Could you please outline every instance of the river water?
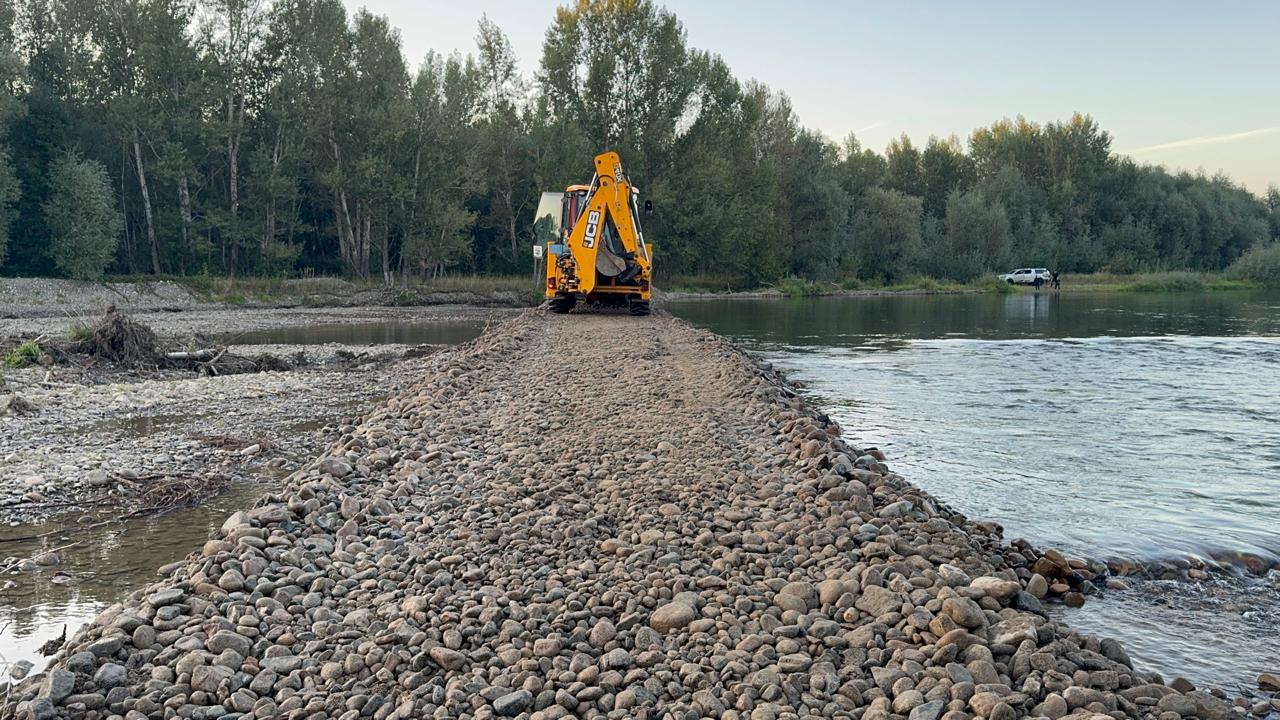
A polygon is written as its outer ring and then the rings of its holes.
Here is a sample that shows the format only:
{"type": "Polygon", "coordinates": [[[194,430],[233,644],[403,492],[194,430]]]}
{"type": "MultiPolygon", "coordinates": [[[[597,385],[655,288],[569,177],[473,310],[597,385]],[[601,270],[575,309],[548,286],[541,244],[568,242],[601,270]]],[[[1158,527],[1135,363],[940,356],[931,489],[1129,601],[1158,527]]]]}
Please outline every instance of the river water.
{"type": "Polygon", "coordinates": [[[911,296],[785,300],[702,300],[673,304],[673,313],[736,339],[802,380],[813,400],[840,422],[850,443],[884,449],[891,468],[968,515],[1002,523],[1009,538],[1020,537],[1079,556],[1156,561],[1188,556],[1221,561],[1227,570],[1204,583],[1133,581],[1131,592],[1107,594],[1064,616],[1075,627],[1121,638],[1145,666],[1201,683],[1246,684],[1260,672],[1280,669],[1280,572],[1247,573],[1280,560],[1280,295],[1257,293],[1169,294],[1079,294],[1021,293],[1009,295],[911,296]]]}

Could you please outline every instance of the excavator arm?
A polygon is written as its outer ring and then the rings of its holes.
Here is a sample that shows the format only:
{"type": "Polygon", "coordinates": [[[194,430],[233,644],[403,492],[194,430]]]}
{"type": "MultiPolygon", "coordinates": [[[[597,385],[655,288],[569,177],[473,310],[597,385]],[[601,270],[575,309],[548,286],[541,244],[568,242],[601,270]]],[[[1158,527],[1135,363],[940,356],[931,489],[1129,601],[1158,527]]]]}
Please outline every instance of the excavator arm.
{"type": "Polygon", "coordinates": [[[596,176],[586,203],[568,237],[567,246],[576,267],[577,291],[584,294],[594,292],[601,276],[626,284],[642,277],[647,283],[651,266],[651,259],[636,217],[635,193],[622,168],[620,157],[614,152],[605,152],[595,158],[596,176]]]}

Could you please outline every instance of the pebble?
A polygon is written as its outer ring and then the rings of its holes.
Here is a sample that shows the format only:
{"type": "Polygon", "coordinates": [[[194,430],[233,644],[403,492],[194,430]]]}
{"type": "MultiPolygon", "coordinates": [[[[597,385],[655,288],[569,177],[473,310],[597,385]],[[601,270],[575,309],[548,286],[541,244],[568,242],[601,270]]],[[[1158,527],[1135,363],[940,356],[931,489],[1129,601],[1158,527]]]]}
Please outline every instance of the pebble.
{"type": "Polygon", "coordinates": [[[650,625],[656,630],[664,633],[683,628],[694,620],[695,614],[693,608],[681,603],[670,603],[655,610],[650,617],[650,625]]]}
{"type": "Polygon", "coordinates": [[[500,716],[511,717],[519,714],[528,708],[534,699],[530,691],[522,689],[498,697],[493,703],[493,708],[500,716]]]}

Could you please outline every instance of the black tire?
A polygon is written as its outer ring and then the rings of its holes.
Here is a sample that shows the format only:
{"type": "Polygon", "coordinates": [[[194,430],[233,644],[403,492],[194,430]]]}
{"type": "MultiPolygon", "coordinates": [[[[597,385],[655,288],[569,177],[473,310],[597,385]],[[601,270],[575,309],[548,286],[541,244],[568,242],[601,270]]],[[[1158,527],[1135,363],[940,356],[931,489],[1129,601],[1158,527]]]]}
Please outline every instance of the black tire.
{"type": "Polygon", "coordinates": [[[564,314],[570,312],[576,306],[576,297],[571,294],[558,294],[548,301],[548,307],[553,313],[560,314],[564,314]]]}
{"type": "Polygon", "coordinates": [[[645,300],[630,300],[628,306],[628,308],[631,315],[636,316],[648,316],[651,311],[650,302],[645,300]]]}
{"type": "Polygon", "coordinates": [[[1016,282],[1012,279],[1007,279],[1006,282],[1010,285],[1014,285],[1015,283],[1016,282]]]}

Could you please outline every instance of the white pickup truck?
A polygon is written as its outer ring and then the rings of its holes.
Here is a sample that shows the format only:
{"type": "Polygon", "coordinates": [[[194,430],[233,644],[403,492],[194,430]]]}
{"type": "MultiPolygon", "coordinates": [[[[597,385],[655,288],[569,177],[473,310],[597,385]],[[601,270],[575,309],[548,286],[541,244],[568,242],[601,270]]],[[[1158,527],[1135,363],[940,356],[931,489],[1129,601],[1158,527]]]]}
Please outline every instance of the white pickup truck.
{"type": "Polygon", "coordinates": [[[1008,273],[998,275],[999,279],[1011,284],[1040,286],[1049,283],[1052,277],[1050,271],[1045,268],[1021,268],[1008,273]]]}

